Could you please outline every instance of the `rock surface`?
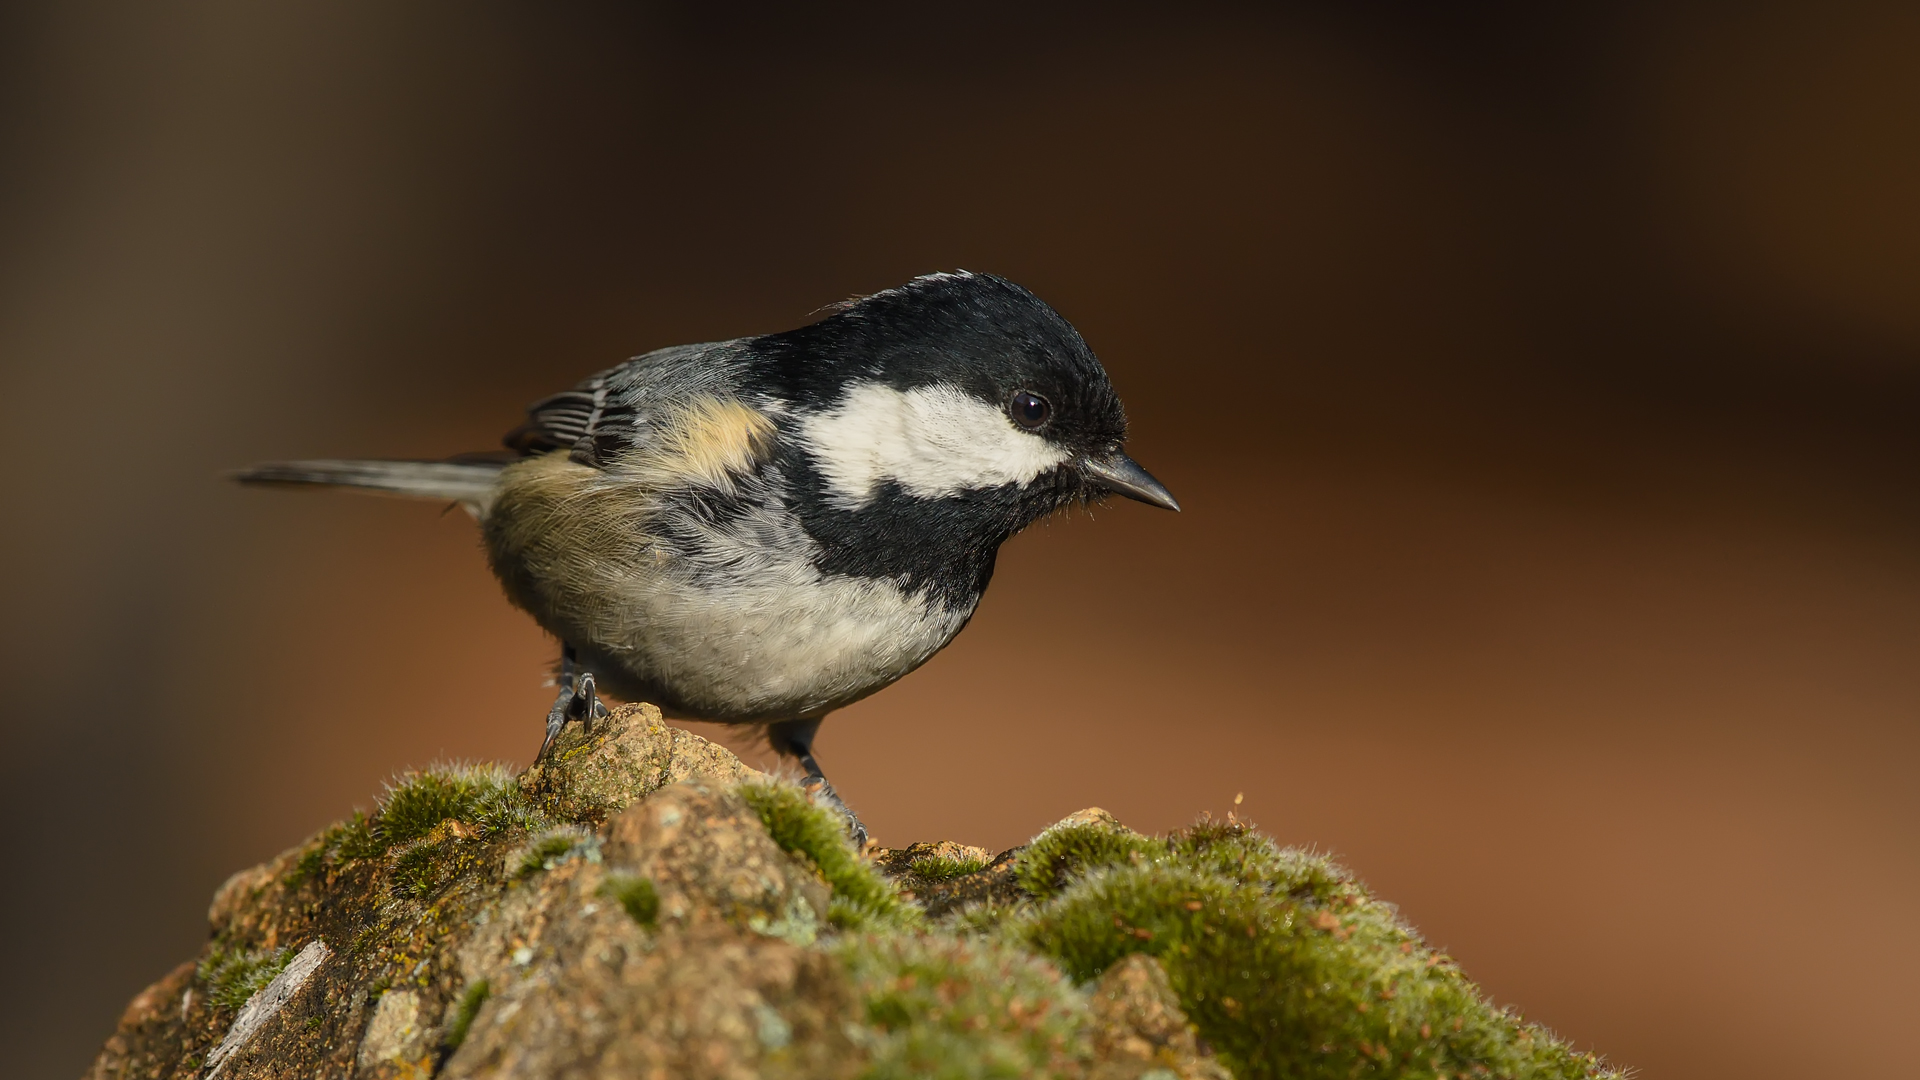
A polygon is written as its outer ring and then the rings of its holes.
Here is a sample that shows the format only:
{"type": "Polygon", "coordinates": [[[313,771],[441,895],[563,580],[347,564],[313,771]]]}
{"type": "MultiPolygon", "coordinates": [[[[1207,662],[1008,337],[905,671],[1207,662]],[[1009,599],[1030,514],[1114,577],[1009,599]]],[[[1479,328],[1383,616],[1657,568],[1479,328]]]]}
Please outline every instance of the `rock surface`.
{"type": "Polygon", "coordinates": [[[214,896],[205,950],[134,998],[88,1074],[91,1078],[400,1077],[761,1077],[1056,1076],[1106,1080],[1221,1080],[1233,1076],[1613,1076],[1480,998],[1463,977],[1335,868],[1277,847],[1237,823],[1207,824],[1163,840],[1131,834],[1101,810],[1084,811],[1042,833],[1030,847],[999,854],[950,842],[853,853],[832,813],[638,704],[563,734],[551,763],[514,777],[493,769],[443,769],[400,777],[371,816],[357,816],[266,864],[235,874],[214,896]]]}

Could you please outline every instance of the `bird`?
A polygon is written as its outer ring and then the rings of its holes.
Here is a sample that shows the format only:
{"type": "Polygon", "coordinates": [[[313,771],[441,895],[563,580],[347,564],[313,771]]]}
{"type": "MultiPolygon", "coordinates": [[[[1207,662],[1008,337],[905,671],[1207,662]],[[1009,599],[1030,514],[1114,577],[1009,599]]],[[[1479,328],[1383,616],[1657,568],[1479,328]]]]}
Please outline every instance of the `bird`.
{"type": "Polygon", "coordinates": [[[864,845],[867,831],[822,772],[812,747],[824,717],[907,676],[955,638],[981,603],[1003,542],[1055,511],[1116,495],[1178,512],[1170,491],[1125,453],[1128,418],[1104,368],[1076,328],[1030,291],[996,274],[948,270],[816,310],[824,316],[795,330],[649,351],[533,404],[499,450],[438,460],[311,460],[262,463],[234,474],[243,484],[328,486],[460,504],[477,520],[489,563],[507,597],[560,642],[557,688],[536,762],[546,759],[564,725],[606,715],[601,695],[656,704],[667,717],[757,726],[777,754],[794,759],[810,792],[846,815],[850,835],[864,845]]]}

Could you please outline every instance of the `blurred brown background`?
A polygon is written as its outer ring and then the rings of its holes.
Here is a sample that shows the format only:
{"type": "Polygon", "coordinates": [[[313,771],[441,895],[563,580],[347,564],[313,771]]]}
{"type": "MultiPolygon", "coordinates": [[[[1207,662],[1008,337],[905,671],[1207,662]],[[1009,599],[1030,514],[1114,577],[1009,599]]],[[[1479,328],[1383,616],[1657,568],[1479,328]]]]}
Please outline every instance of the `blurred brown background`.
{"type": "Polygon", "coordinates": [[[1016,539],[974,626],[922,672],[828,723],[822,758],[883,843],[950,837],[1003,848],[1088,803],[1157,831],[1232,802],[1282,840],[1335,851],[1502,1000],[1653,1079],[1920,1075],[1909,1047],[1920,949],[1920,504],[1920,9],[1908,4],[1339,3],[1066,9],[1027,4],[786,7],[369,3],[9,4],[0,14],[0,459],[7,462],[0,662],[7,1075],[78,1075],[129,995],[198,948],[213,887],[347,812],[397,769],[443,757],[525,759],[536,746],[552,644],[498,596],[466,518],[419,504],[235,489],[219,473],[264,457],[436,454],[491,446],[528,401],[647,348],[792,327],[824,303],[943,267],[997,271],[1034,288],[1077,324],[1108,364],[1136,422],[1132,449],[1189,507],[1180,517],[1120,504],[1016,539]]]}

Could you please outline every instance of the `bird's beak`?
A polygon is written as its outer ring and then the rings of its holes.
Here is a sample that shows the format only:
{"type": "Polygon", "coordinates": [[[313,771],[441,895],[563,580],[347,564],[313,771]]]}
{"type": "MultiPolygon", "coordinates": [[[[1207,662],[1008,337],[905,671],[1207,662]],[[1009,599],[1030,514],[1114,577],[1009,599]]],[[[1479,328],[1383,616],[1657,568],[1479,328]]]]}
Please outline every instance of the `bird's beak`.
{"type": "Polygon", "coordinates": [[[1115,452],[1104,457],[1083,459],[1079,464],[1080,471],[1100,488],[1157,507],[1179,512],[1180,506],[1168,490],[1141,466],[1123,453],[1115,452]]]}

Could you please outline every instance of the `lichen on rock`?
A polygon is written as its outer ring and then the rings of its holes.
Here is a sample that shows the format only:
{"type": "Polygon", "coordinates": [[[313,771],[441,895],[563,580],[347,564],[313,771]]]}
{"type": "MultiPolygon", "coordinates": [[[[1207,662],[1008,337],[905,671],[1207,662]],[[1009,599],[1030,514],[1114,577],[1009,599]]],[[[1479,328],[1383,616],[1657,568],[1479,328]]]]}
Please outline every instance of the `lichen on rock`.
{"type": "Polygon", "coordinates": [[[724,781],[736,781],[760,775],[724,748],[684,730],[665,725],[659,709],[649,703],[619,706],[610,717],[595,721],[594,726],[572,725],[562,730],[547,761],[533,765],[520,777],[520,788],[543,813],[555,820],[597,827],[635,801],[669,785],[697,776],[724,781]]]}
{"type": "Polygon", "coordinates": [[[215,894],[206,949],[135,998],[91,1069],[91,1078],[410,1077],[1058,1077],[1085,1080],[1220,1080],[1229,1077],[1601,1077],[1618,1075],[1486,1001],[1463,975],[1337,865],[1273,843],[1239,822],[1206,822],[1162,838],[1135,834],[1098,809],[1081,812],[1001,855],[949,842],[855,852],[840,817],[793,784],[762,776],[716,745],[663,724],[652,706],[629,706],[560,738],[554,758],[515,777],[491,766],[444,767],[399,776],[377,805],[265,864],[236,874],[215,894]]]}

